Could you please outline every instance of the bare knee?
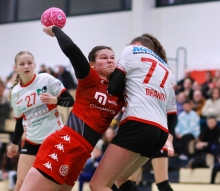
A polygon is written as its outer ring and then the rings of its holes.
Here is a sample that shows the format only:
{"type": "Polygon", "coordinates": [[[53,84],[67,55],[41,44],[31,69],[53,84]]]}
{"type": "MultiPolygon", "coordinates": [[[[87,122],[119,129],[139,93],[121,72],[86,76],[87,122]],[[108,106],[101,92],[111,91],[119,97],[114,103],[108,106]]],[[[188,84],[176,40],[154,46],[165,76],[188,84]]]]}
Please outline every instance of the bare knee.
{"type": "Polygon", "coordinates": [[[95,181],[91,180],[89,183],[89,188],[90,186],[91,191],[94,191],[96,187],[96,185],[95,181]]]}
{"type": "Polygon", "coordinates": [[[14,191],[19,191],[23,183],[23,180],[19,179],[17,179],[14,191]]]}

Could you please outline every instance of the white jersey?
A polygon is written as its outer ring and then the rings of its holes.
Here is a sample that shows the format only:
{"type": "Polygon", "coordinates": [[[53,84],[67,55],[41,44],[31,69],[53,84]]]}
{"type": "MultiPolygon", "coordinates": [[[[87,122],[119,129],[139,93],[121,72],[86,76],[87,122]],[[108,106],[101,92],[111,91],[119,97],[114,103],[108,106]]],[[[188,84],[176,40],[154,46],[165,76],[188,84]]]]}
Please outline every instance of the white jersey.
{"type": "Polygon", "coordinates": [[[176,103],[175,94],[172,85],[172,73],[167,63],[152,51],[142,46],[138,46],[130,45],[125,48],[118,62],[117,68],[121,70],[125,73],[125,96],[126,106],[121,121],[123,123],[128,120],[133,120],[154,125],[157,126],[167,132],[168,131],[167,124],[167,113],[176,113],[176,103]]]}
{"type": "Polygon", "coordinates": [[[42,73],[40,74],[36,74],[34,79],[27,85],[23,86],[18,83],[12,90],[11,97],[11,101],[14,113],[14,117],[18,119],[23,117],[23,127],[26,134],[26,140],[32,143],[37,144],[41,144],[45,139],[49,135],[59,129],[63,127],[63,123],[60,116],[56,105],[50,104],[44,104],[40,99],[40,93],[47,93],[53,96],[58,97],[65,89],[61,81],[46,73],[42,73]]]}

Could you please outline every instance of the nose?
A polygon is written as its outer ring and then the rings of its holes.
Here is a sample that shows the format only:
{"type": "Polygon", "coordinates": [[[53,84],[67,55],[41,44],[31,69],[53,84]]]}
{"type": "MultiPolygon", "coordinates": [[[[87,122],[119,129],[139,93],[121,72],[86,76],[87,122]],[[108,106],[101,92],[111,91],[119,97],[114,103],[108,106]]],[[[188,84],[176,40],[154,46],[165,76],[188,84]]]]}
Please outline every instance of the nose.
{"type": "Polygon", "coordinates": [[[107,61],[109,63],[113,62],[112,59],[109,58],[107,61]]]}

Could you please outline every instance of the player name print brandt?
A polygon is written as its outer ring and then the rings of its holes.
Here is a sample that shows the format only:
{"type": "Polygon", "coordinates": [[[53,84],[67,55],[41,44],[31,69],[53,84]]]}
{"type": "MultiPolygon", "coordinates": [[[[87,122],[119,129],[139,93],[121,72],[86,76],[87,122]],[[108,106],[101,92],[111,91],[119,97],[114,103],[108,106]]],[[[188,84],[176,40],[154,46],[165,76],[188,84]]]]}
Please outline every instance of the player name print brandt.
{"type": "Polygon", "coordinates": [[[166,99],[166,97],[164,93],[160,92],[159,92],[156,90],[148,88],[146,88],[146,95],[151,96],[162,101],[165,101],[166,99]]]}
{"type": "Polygon", "coordinates": [[[30,142],[37,144],[41,144],[46,137],[51,133],[63,127],[63,124],[57,108],[57,105],[53,104],[46,104],[41,101],[40,97],[42,93],[46,93],[51,95],[57,98],[65,89],[59,80],[46,73],[36,74],[34,79],[31,82],[31,83],[24,87],[19,83],[13,88],[11,96],[12,104],[15,118],[23,118],[23,126],[26,133],[26,139],[30,142]]]}

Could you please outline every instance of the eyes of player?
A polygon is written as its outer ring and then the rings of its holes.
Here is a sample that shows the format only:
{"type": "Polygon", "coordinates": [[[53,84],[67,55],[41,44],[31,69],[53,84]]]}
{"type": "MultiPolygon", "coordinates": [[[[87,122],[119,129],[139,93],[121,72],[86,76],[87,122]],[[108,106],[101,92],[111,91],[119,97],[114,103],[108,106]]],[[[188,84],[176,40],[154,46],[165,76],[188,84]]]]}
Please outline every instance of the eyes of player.
{"type": "MultiPolygon", "coordinates": [[[[21,62],[17,64],[20,66],[24,66],[25,64],[25,62],[21,62]]],[[[33,64],[33,63],[30,59],[27,63],[29,66],[33,64]]]]}
{"type": "Polygon", "coordinates": [[[110,56],[110,59],[108,56],[104,55],[103,55],[99,57],[101,58],[99,59],[106,59],[104,60],[109,59],[114,60],[116,58],[114,56],[110,56]]]}

